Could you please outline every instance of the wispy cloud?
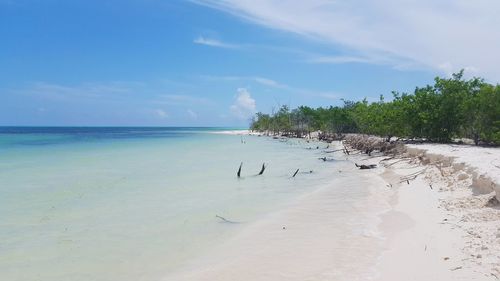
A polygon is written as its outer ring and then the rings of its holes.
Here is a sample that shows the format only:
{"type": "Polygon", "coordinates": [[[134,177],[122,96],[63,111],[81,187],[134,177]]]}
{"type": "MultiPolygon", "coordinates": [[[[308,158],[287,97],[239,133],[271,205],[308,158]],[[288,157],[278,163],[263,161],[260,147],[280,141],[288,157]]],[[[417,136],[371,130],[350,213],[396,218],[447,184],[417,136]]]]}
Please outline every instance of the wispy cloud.
{"type": "Polygon", "coordinates": [[[285,89],[289,87],[288,85],[280,83],[272,79],[267,78],[258,76],[218,76],[204,75],[200,77],[207,80],[222,81],[250,81],[255,82],[262,85],[272,87],[274,88],[285,89]]]}
{"type": "MultiPolygon", "coordinates": [[[[304,57],[303,61],[307,63],[330,64],[353,63],[382,64],[387,64],[389,60],[385,59],[371,57],[353,56],[344,55],[332,56],[313,52],[309,52],[301,49],[290,47],[256,44],[244,44],[240,43],[236,44],[232,43],[231,44],[214,39],[205,38],[200,36],[193,41],[193,43],[214,47],[236,49],[247,51],[256,51],[280,53],[285,53],[292,54],[297,57],[304,57]]],[[[257,79],[260,77],[254,77],[257,79]]]]}
{"type": "Polygon", "coordinates": [[[253,79],[258,83],[267,86],[271,86],[269,87],[284,89],[289,88],[289,86],[285,84],[283,84],[271,79],[260,77],[254,77],[253,79]]]}
{"type": "Polygon", "coordinates": [[[66,85],[43,82],[36,82],[27,85],[23,88],[12,90],[15,92],[36,96],[42,98],[56,100],[70,100],[93,99],[119,98],[132,92],[135,87],[137,87],[138,83],[132,82],[120,82],[98,83],[85,83],[77,85],[66,85]]]}
{"type": "Polygon", "coordinates": [[[332,100],[333,99],[339,99],[343,96],[342,94],[330,91],[321,91],[301,88],[299,87],[294,87],[284,83],[282,83],[272,79],[259,76],[217,76],[205,75],[200,77],[204,79],[216,81],[248,81],[257,83],[261,85],[285,91],[291,93],[298,94],[303,96],[323,98],[332,100]]]}
{"type": "Polygon", "coordinates": [[[423,67],[441,72],[463,68],[475,69],[480,74],[496,80],[500,77],[500,69],[495,59],[500,48],[500,16],[500,2],[496,0],[445,0],[441,1],[425,0],[417,1],[413,0],[399,1],[391,0],[371,1],[365,0],[341,1],[313,0],[306,1],[296,0],[284,1],[278,0],[193,0],[193,2],[220,10],[242,18],[248,21],[270,28],[294,33],[305,38],[332,44],[361,55],[366,59],[340,58],[325,60],[333,63],[378,61],[382,58],[397,68],[412,66],[423,67]]]}
{"type": "Polygon", "coordinates": [[[193,40],[193,43],[197,44],[204,45],[212,47],[224,48],[233,49],[241,47],[239,45],[226,43],[215,39],[206,38],[201,36],[200,36],[193,40]]]}
{"type": "Polygon", "coordinates": [[[194,104],[210,105],[214,103],[209,99],[202,97],[188,95],[170,94],[161,94],[163,95],[158,95],[157,100],[156,98],[154,102],[159,104],[174,105],[196,105],[194,104]]]}
{"type": "Polygon", "coordinates": [[[168,116],[167,112],[162,109],[157,109],[153,112],[155,112],[156,116],[162,119],[168,118],[168,116]]]}
{"type": "Polygon", "coordinates": [[[354,56],[317,56],[306,60],[306,62],[310,63],[325,64],[335,64],[356,63],[364,63],[373,64],[382,63],[382,61],[373,59],[373,58],[358,57],[354,56]]]}
{"type": "Polygon", "coordinates": [[[193,120],[197,120],[198,118],[198,114],[194,111],[190,109],[188,109],[187,112],[188,116],[193,120]]]}

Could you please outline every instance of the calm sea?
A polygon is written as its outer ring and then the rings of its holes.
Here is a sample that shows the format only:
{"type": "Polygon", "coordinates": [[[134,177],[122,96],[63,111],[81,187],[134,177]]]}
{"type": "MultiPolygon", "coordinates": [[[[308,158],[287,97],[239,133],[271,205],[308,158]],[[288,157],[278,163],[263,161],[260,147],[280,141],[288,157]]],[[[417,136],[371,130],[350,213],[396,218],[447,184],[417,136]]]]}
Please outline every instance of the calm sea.
{"type": "Polygon", "coordinates": [[[45,281],[70,280],[74,281],[157,280],[164,276],[266,214],[282,208],[298,197],[327,184],[340,161],[325,162],[318,160],[327,144],[296,140],[280,141],[265,137],[218,134],[219,128],[83,128],[1,127],[0,132],[0,279],[12,281],[38,280],[45,281]],[[236,170],[242,161],[242,178],[236,178],[236,170]],[[256,176],[264,162],[267,168],[262,176],[256,176]],[[298,177],[290,178],[296,169],[300,169],[298,177]],[[235,223],[223,222],[217,215],[235,223]]]}

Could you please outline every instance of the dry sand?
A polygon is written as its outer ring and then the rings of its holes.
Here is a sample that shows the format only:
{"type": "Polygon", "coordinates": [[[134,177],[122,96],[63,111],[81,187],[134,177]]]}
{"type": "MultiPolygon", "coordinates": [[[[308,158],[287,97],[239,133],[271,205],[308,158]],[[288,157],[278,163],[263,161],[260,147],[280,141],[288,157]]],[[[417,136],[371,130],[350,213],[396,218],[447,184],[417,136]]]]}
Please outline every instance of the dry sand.
{"type": "MultiPolygon", "coordinates": [[[[424,145],[408,145],[407,153],[397,158],[381,162],[385,168],[379,170],[380,175],[389,183],[388,187],[393,191],[391,203],[392,209],[381,216],[383,220],[379,227],[387,239],[386,248],[379,261],[377,268],[381,274],[379,280],[498,280],[500,276],[500,206],[497,200],[500,169],[494,164],[500,162],[500,149],[452,145],[426,144],[424,145]]],[[[381,161],[384,157],[365,160],[371,163],[381,161]]]]}

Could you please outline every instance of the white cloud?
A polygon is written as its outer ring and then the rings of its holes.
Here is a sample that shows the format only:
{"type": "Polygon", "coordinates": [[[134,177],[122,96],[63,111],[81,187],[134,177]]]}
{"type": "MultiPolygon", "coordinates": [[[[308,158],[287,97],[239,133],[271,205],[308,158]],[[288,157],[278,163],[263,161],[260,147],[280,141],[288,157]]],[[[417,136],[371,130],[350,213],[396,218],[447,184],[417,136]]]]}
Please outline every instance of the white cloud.
{"type": "MultiPolygon", "coordinates": [[[[443,0],[439,1],[429,0],[383,0],[377,1],[359,0],[345,1],[311,0],[306,1],[300,0],[192,0],[193,2],[222,10],[254,23],[274,29],[291,32],[303,37],[328,43],[360,55],[363,62],[386,62],[399,69],[414,67],[423,67],[440,72],[456,71],[462,68],[476,69],[479,74],[498,81],[500,75],[500,69],[497,62],[498,52],[500,48],[500,0],[443,0]]],[[[355,62],[359,59],[333,59],[336,63],[344,61],[355,62]]]]}
{"type": "Polygon", "coordinates": [[[238,93],[236,99],[233,105],[231,105],[230,110],[233,115],[239,119],[243,120],[248,119],[253,116],[256,112],[256,104],[255,99],[253,99],[247,89],[243,88],[237,88],[238,93]]]}
{"type": "Polygon", "coordinates": [[[203,45],[214,47],[225,48],[236,48],[240,47],[238,45],[225,43],[221,41],[215,39],[205,38],[201,36],[193,40],[193,43],[203,45]]]}
{"type": "Polygon", "coordinates": [[[167,112],[161,109],[157,109],[156,108],[155,113],[157,116],[158,117],[162,119],[164,119],[168,117],[168,116],[167,112]]]}
{"type": "Polygon", "coordinates": [[[190,118],[194,120],[197,120],[198,118],[198,114],[192,110],[190,109],[188,109],[187,112],[190,118]]]}

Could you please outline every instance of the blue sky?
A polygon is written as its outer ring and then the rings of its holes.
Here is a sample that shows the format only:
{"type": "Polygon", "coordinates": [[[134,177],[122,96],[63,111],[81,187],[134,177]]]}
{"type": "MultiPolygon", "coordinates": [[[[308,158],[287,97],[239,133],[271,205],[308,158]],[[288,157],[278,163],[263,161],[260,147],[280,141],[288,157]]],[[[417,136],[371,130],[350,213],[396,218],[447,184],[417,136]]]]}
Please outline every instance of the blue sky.
{"type": "Polygon", "coordinates": [[[496,83],[500,74],[497,51],[500,47],[499,21],[496,16],[500,11],[498,2],[483,0],[470,4],[466,1],[389,1],[341,1],[213,0],[180,1],[140,0],[117,1],[0,0],[0,125],[55,125],[104,126],[108,125],[187,126],[246,126],[251,115],[258,111],[270,112],[282,104],[318,106],[340,105],[342,99],[375,99],[382,94],[389,98],[391,91],[412,91],[414,87],[431,83],[436,75],[447,75],[462,68],[470,75],[479,75],[496,83]]]}

